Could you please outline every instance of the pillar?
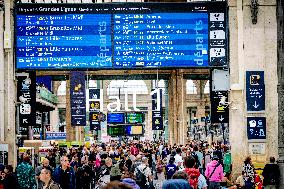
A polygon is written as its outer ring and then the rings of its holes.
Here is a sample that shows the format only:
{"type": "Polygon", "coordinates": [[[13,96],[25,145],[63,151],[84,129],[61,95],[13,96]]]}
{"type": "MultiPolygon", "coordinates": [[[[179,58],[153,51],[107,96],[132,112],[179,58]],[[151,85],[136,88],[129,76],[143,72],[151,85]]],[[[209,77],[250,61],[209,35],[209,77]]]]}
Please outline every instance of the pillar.
{"type": "Polygon", "coordinates": [[[183,77],[183,73],[182,70],[178,70],[177,75],[177,83],[176,88],[177,86],[176,92],[177,90],[177,97],[176,95],[177,101],[177,117],[178,139],[179,139],[178,143],[181,144],[185,144],[187,140],[187,122],[186,103],[186,81],[183,77]]]}
{"type": "Polygon", "coordinates": [[[277,63],[278,73],[278,122],[278,152],[279,158],[278,163],[280,167],[281,178],[280,179],[280,189],[284,189],[284,70],[283,66],[284,60],[284,49],[283,45],[284,41],[284,28],[283,30],[284,23],[283,25],[284,20],[283,1],[281,0],[277,0],[277,14],[276,12],[277,18],[277,39],[278,47],[277,51],[278,57],[277,63]]]}
{"type": "Polygon", "coordinates": [[[66,141],[75,141],[76,139],[76,128],[71,126],[71,111],[70,94],[70,79],[66,80],[66,141]]]}
{"type": "MultiPolygon", "coordinates": [[[[50,122],[51,130],[54,131],[58,132],[59,131],[59,127],[58,126],[60,122],[59,115],[59,111],[57,105],[55,109],[56,110],[51,111],[50,114],[50,122]]],[[[52,86],[52,90],[55,95],[57,95],[57,91],[61,83],[62,82],[57,81],[53,81],[52,86]]]]}
{"type": "MultiPolygon", "coordinates": [[[[5,65],[5,79],[6,83],[5,90],[6,88],[5,99],[5,133],[5,140],[9,145],[8,164],[14,165],[12,166],[15,167],[17,162],[17,156],[15,138],[16,140],[15,121],[15,105],[16,97],[15,99],[16,91],[16,87],[14,77],[13,51],[13,46],[12,39],[10,39],[11,44],[11,48],[9,48],[5,49],[4,59],[5,65]]],[[[5,30],[6,32],[10,32],[12,27],[11,22],[11,17],[12,13],[11,11],[12,1],[10,0],[6,0],[5,2],[4,0],[5,12],[5,30]]],[[[1,49],[3,49],[3,43],[1,43],[1,49]]],[[[12,35],[9,37],[12,38],[12,35]]]]}
{"type": "Polygon", "coordinates": [[[177,101],[176,97],[177,93],[176,88],[177,83],[176,82],[176,70],[172,70],[172,72],[169,79],[169,92],[168,90],[169,98],[169,115],[168,120],[169,138],[169,143],[172,144],[177,143],[178,136],[177,131],[177,121],[176,123],[177,117],[177,113],[176,108],[177,110],[176,103],[177,105],[176,99],[177,101]]]}
{"type": "Polygon", "coordinates": [[[186,97],[186,81],[187,80],[183,79],[183,75],[182,70],[173,70],[170,77],[169,82],[168,92],[169,96],[169,105],[168,112],[169,110],[168,120],[169,140],[170,144],[174,144],[175,143],[179,144],[183,144],[186,142],[187,134],[187,126],[186,101],[185,103],[186,97]]]}
{"type": "MultiPolygon", "coordinates": [[[[4,55],[4,51],[3,46],[1,46],[0,53],[0,81],[2,81],[1,83],[0,84],[0,141],[4,141],[5,133],[4,135],[5,123],[5,86],[5,82],[4,83],[3,81],[5,81],[5,69],[4,55]]],[[[0,11],[0,32],[1,34],[4,32],[3,29],[4,12],[2,11],[0,11]]],[[[3,36],[2,34],[0,37],[0,44],[3,44],[4,42],[3,36]]]]}

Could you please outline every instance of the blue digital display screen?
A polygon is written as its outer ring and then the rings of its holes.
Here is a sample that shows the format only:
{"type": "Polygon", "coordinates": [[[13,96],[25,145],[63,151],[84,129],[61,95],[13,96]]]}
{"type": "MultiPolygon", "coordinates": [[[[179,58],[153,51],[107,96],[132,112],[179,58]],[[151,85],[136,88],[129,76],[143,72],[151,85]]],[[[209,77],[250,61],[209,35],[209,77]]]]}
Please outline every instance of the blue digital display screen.
{"type": "Polygon", "coordinates": [[[108,113],[107,116],[107,123],[110,124],[124,124],[125,122],[125,114],[123,113],[108,113]]]}
{"type": "Polygon", "coordinates": [[[123,3],[119,4],[87,4],[82,5],[76,4],[72,5],[48,4],[20,4],[16,6],[15,26],[16,52],[16,69],[74,69],[78,68],[85,69],[116,69],[139,68],[202,67],[210,67],[210,61],[215,64],[221,61],[220,57],[225,57],[226,40],[224,36],[226,28],[224,17],[225,4],[215,3],[202,4],[190,3],[172,3],[168,4],[150,3],[123,3]],[[213,15],[209,12],[216,12],[213,7],[221,13],[213,15]],[[210,27],[216,27],[212,34],[210,27]],[[220,5],[224,6],[224,10],[220,11],[220,5]]]}
{"type": "Polygon", "coordinates": [[[114,67],[163,67],[182,66],[208,66],[208,13],[157,13],[153,14],[114,14],[114,67]]]}

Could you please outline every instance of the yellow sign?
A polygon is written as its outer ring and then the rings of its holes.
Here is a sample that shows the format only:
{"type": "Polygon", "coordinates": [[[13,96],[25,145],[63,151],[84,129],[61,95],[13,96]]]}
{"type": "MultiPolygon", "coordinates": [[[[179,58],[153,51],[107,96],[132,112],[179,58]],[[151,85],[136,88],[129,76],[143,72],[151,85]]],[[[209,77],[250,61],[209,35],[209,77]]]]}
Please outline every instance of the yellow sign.
{"type": "Polygon", "coordinates": [[[143,127],[141,126],[132,126],[131,131],[132,129],[132,134],[137,135],[141,135],[143,132],[143,127]]]}

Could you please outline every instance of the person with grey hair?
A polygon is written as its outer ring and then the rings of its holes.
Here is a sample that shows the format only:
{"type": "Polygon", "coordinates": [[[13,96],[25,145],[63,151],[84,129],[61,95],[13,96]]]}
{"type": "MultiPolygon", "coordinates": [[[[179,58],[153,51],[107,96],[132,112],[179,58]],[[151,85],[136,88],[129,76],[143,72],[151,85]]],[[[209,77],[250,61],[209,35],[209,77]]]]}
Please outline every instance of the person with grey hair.
{"type": "Polygon", "coordinates": [[[137,181],[136,181],[138,185],[139,185],[141,189],[146,189],[150,188],[150,184],[151,185],[153,180],[153,176],[151,170],[149,166],[148,159],[147,157],[143,157],[142,159],[142,163],[135,169],[135,174],[137,181]]]}
{"type": "Polygon", "coordinates": [[[74,170],[71,166],[70,168],[69,160],[67,156],[62,156],[60,160],[61,160],[61,165],[54,170],[53,176],[53,180],[58,183],[59,183],[61,188],[64,189],[76,189],[76,179],[74,170]]]}

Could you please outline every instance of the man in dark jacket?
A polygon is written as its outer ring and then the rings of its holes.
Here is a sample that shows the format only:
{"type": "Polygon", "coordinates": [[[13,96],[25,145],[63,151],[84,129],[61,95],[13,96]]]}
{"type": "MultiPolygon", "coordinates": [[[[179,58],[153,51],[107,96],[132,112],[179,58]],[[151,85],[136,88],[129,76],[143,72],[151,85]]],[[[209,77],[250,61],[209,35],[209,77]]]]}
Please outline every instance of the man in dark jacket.
{"type": "Polygon", "coordinates": [[[61,159],[61,166],[58,167],[54,170],[53,175],[53,180],[57,183],[59,183],[61,188],[64,189],[76,189],[76,179],[74,170],[71,166],[70,168],[68,157],[66,156],[62,156],[61,159]]]}
{"type": "Polygon", "coordinates": [[[275,165],[275,159],[274,157],[270,157],[270,163],[266,164],[265,166],[262,174],[264,178],[263,183],[264,187],[267,188],[277,188],[279,186],[280,172],[279,167],[276,163],[275,165]]]}

